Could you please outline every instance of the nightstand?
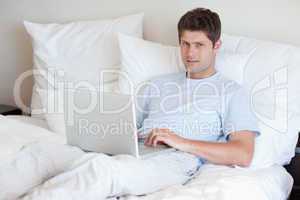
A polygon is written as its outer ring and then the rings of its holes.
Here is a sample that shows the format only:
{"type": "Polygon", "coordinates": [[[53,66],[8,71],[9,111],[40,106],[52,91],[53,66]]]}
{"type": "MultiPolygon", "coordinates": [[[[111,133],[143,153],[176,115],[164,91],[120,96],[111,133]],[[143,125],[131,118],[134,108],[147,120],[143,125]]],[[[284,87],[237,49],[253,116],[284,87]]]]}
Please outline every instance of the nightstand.
{"type": "Polygon", "coordinates": [[[22,115],[22,110],[18,108],[13,106],[0,104],[0,114],[3,115],[22,115]]]}
{"type": "Polygon", "coordinates": [[[292,176],[294,180],[294,184],[289,198],[288,200],[299,200],[300,198],[300,140],[298,137],[298,142],[297,147],[295,153],[295,155],[289,165],[286,165],[285,167],[287,170],[292,176]]]}

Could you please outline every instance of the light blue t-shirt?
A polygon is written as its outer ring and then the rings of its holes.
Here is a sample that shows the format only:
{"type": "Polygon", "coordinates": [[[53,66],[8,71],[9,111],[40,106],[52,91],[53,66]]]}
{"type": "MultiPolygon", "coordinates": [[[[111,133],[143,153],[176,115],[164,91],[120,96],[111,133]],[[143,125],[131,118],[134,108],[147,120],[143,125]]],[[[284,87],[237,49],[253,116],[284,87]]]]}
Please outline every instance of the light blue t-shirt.
{"type": "Polygon", "coordinates": [[[137,123],[139,135],[148,134],[153,128],[168,128],[180,136],[188,139],[206,141],[226,141],[230,133],[243,130],[254,131],[258,136],[259,132],[256,119],[251,110],[249,97],[242,87],[235,82],[227,79],[218,72],[208,78],[200,79],[193,79],[187,78],[185,73],[179,73],[161,76],[151,81],[146,83],[138,93],[136,106],[137,114],[137,123]]]}

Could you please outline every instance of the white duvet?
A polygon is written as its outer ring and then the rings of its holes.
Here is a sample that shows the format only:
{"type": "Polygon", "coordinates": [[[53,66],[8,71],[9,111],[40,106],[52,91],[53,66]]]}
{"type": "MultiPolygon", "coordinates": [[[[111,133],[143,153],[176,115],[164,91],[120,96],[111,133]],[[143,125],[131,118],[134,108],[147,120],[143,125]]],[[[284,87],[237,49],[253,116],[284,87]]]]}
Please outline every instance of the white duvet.
{"type": "MultiPolygon", "coordinates": [[[[169,199],[175,200],[179,199],[190,200],[188,199],[207,200],[236,200],[240,199],[247,200],[286,200],[292,187],[293,182],[292,178],[282,166],[274,166],[261,169],[229,168],[231,167],[207,164],[200,169],[199,173],[194,179],[184,186],[180,185],[175,185],[157,192],[143,196],[131,196],[121,197],[122,200],[146,200],[169,199]]],[[[13,166],[16,162],[12,163],[20,149],[25,145],[38,141],[42,141],[45,143],[65,143],[64,137],[51,132],[43,128],[28,124],[23,123],[15,120],[0,116],[0,185],[2,177],[9,175],[4,171],[11,166],[9,170],[14,169],[17,175],[20,167],[13,166]]],[[[21,180],[16,176],[6,177],[7,183],[19,182],[21,180]]],[[[36,172],[27,170],[25,175],[33,180],[36,178],[36,172]]],[[[40,165],[39,162],[30,162],[27,160],[27,165],[21,167],[22,170],[32,168],[31,164],[40,165]]],[[[46,171],[52,165],[45,165],[41,166],[34,166],[35,169],[42,169],[46,171]]],[[[52,153],[60,154],[60,149],[51,149],[52,153]]],[[[10,199],[0,195],[1,199],[10,199]]],[[[18,159],[22,160],[19,153],[18,159]]],[[[27,188],[16,188],[20,190],[27,188]]],[[[0,186],[0,194],[1,188],[5,188],[0,186]]]]}

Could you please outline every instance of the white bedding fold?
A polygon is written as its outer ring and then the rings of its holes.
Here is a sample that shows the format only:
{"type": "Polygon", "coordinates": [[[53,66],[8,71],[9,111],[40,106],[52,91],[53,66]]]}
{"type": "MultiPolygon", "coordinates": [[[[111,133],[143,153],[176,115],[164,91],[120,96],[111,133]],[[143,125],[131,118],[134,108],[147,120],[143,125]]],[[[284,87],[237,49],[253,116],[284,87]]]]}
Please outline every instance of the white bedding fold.
{"type": "MultiPolygon", "coordinates": [[[[40,184],[41,180],[45,179],[52,176],[51,171],[59,172],[63,168],[71,163],[76,159],[82,156],[82,152],[76,148],[67,147],[66,145],[57,145],[66,147],[61,149],[56,147],[55,143],[64,144],[66,140],[60,136],[45,129],[0,116],[0,157],[1,161],[0,168],[0,195],[0,199],[14,199],[16,193],[23,193],[36,185],[40,184]],[[42,144],[44,150],[39,149],[39,145],[30,145],[21,152],[18,151],[25,145],[31,143],[42,144]],[[39,160],[35,159],[37,154],[42,154],[45,159],[39,160]],[[4,198],[4,194],[11,195],[10,198],[4,198]],[[61,162],[61,158],[70,158],[61,162]],[[35,169],[30,171],[27,169],[35,169]],[[74,151],[78,153],[73,154],[74,151]],[[71,154],[76,156],[70,156],[71,154]]],[[[145,196],[136,196],[132,195],[120,198],[123,200],[129,200],[142,199],[146,200],[169,199],[179,199],[240,200],[251,200],[255,199],[260,200],[285,200],[287,197],[292,187],[293,181],[291,177],[282,166],[273,166],[261,169],[230,168],[230,167],[207,164],[201,167],[200,172],[196,178],[184,186],[176,185],[145,196]]]]}
{"type": "Polygon", "coordinates": [[[65,137],[54,133],[44,128],[21,122],[17,120],[8,118],[4,116],[0,115],[0,158],[1,162],[0,164],[10,160],[15,157],[16,153],[25,145],[33,142],[40,141],[45,141],[63,144],[66,143],[65,137]]]}
{"type": "Polygon", "coordinates": [[[160,199],[173,200],[178,199],[197,200],[201,199],[214,200],[270,200],[286,200],[292,187],[293,181],[291,177],[283,167],[277,165],[263,169],[257,169],[255,170],[231,168],[225,166],[221,166],[208,164],[202,167],[199,174],[195,179],[185,186],[177,185],[155,193],[140,197],[130,196],[122,198],[121,200],[155,200],[160,199]]]}
{"type": "Polygon", "coordinates": [[[63,172],[73,161],[82,156],[84,152],[77,148],[65,145],[58,144],[51,142],[36,142],[28,145],[21,150],[10,162],[4,163],[0,166],[0,200],[10,200],[15,199],[20,196],[24,194],[35,187],[39,185],[46,180],[54,176],[63,172]]]}

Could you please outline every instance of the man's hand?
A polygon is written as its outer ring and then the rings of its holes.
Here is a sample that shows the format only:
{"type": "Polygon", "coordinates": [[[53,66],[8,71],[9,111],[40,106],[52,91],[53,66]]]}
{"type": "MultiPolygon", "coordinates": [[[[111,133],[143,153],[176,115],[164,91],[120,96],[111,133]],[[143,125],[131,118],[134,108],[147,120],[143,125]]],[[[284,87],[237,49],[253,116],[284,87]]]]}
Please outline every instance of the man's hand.
{"type": "Polygon", "coordinates": [[[177,135],[169,129],[165,128],[156,128],[152,130],[149,135],[145,141],[145,145],[150,146],[154,146],[155,148],[157,144],[161,144],[162,143],[177,149],[180,149],[181,145],[183,145],[185,139],[177,135]]]}

